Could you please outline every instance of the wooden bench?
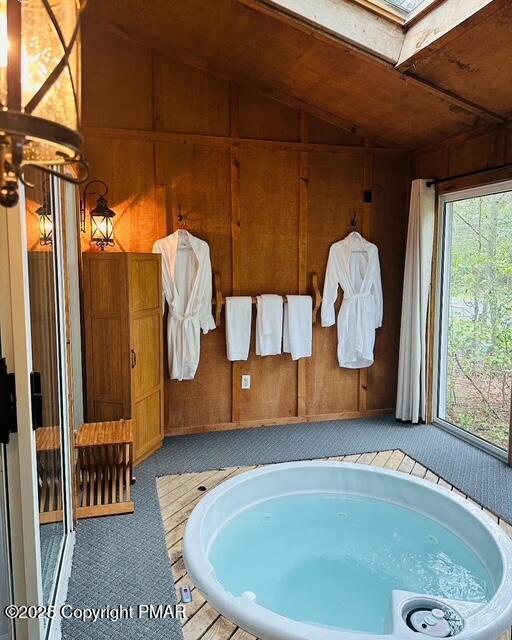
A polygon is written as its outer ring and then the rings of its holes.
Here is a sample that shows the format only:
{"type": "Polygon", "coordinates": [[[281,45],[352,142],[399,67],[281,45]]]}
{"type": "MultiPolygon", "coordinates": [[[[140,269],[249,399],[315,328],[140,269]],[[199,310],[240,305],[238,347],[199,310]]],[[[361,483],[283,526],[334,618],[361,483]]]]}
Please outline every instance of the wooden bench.
{"type": "Polygon", "coordinates": [[[40,523],[45,524],[59,522],[63,520],[61,476],[61,450],[60,427],[53,426],[39,428],[36,432],[36,449],[39,491],[39,501],[40,523]]]}
{"type": "Polygon", "coordinates": [[[131,488],[133,472],[133,427],[132,420],[115,421],[83,424],[78,431],[75,441],[76,461],[77,503],[77,517],[82,518],[131,513],[135,510],[131,495],[131,488]]]}

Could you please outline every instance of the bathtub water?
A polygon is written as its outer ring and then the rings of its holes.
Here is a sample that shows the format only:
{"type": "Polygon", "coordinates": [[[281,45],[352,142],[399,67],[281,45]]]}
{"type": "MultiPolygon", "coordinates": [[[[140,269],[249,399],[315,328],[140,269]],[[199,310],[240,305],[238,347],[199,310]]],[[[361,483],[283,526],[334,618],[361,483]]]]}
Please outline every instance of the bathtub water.
{"type": "Polygon", "coordinates": [[[449,599],[486,603],[494,596],[496,588],[485,566],[476,553],[449,530],[423,515],[409,509],[376,499],[336,496],[325,494],[306,494],[268,499],[240,512],[223,527],[212,541],[208,554],[217,578],[230,593],[238,597],[247,591],[255,593],[257,603],[290,619],[336,628],[375,633],[390,633],[392,622],[390,611],[393,590],[409,591],[449,599]]]}
{"type": "Polygon", "coordinates": [[[512,542],[495,522],[466,500],[435,484],[400,473],[356,464],[329,462],[307,462],[270,465],[233,477],[206,494],[189,517],[183,540],[183,556],[188,575],[211,605],[229,619],[261,640],[423,640],[439,614],[446,617],[441,626],[459,640],[497,640],[512,624],[512,542]]]}

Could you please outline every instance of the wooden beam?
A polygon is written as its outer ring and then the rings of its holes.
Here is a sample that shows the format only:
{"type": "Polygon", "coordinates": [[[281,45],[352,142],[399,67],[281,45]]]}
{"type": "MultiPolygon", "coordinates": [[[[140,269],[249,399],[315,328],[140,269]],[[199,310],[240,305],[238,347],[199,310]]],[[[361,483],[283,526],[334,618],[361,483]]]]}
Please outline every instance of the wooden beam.
{"type": "MultiPolygon", "coordinates": [[[[240,190],[240,160],[239,133],[239,96],[237,84],[230,83],[230,129],[231,141],[235,141],[230,148],[230,186],[231,208],[231,237],[232,259],[232,295],[240,295],[241,255],[240,237],[241,229],[240,190]]],[[[232,362],[232,419],[233,423],[239,423],[241,418],[241,375],[242,371],[240,362],[232,362]]]]}
{"type": "Polygon", "coordinates": [[[317,0],[313,2],[309,0],[237,0],[250,8],[255,8],[255,4],[268,6],[270,10],[275,9],[309,24],[316,29],[321,28],[335,37],[345,40],[377,56],[394,64],[398,61],[404,38],[403,26],[404,20],[403,14],[397,20],[397,13],[388,5],[390,11],[385,12],[383,7],[367,0],[355,0],[351,2],[332,2],[332,0],[317,0]]]}
{"type": "MultiPolygon", "coordinates": [[[[398,64],[394,66],[394,61],[390,62],[382,57],[378,57],[375,53],[354,42],[348,41],[342,34],[329,32],[318,23],[312,24],[301,16],[290,14],[276,7],[271,7],[263,0],[237,0],[247,7],[278,19],[295,28],[306,32],[312,37],[325,41],[336,46],[348,47],[361,55],[369,56],[374,62],[379,61],[384,65],[393,67],[402,75],[404,81],[412,84],[458,107],[464,111],[480,116],[487,120],[498,122],[504,122],[505,118],[486,109],[450,91],[441,88],[411,73],[405,74],[406,69],[400,67],[401,52],[398,64]]],[[[491,2],[497,0],[471,0],[471,2],[491,2]]],[[[358,132],[365,137],[368,137],[368,132],[358,132]]],[[[428,14],[424,19],[429,19],[432,14],[428,14]]],[[[327,118],[320,116],[323,120],[327,118]]]]}
{"type": "MultiPolygon", "coordinates": [[[[209,41],[204,47],[189,47],[169,39],[152,24],[139,25],[135,20],[136,15],[125,15],[115,8],[122,0],[104,4],[112,9],[104,9],[103,24],[119,35],[158,50],[183,63],[232,81],[294,107],[341,128],[346,129],[366,138],[371,138],[375,145],[394,147],[398,138],[405,149],[408,139],[414,140],[408,147],[424,144],[428,139],[419,133],[425,126],[438,130],[437,120],[429,120],[424,108],[429,104],[433,119],[443,116],[456,132],[479,125],[478,118],[494,121],[500,117],[462,98],[423,82],[419,77],[407,77],[394,68],[393,64],[331,33],[327,30],[268,4],[270,2],[289,2],[293,0],[237,0],[224,6],[225,18],[232,17],[234,30],[227,41],[214,47],[209,41]],[[250,63],[241,68],[233,58],[237,46],[244,52],[238,37],[249,38],[252,12],[255,16],[254,24],[263,26],[263,17],[275,23],[266,24],[266,30],[275,29],[276,37],[287,38],[283,24],[311,40],[312,52],[321,51],[324,62],[328,46],[335,58],[344,58],[359,69],[368,60],[368,70],[375,81],[381,65],[389,82],[396,84],[394,94],[414,96],[421,122],[416,130],[405,122],[403,127],[409,137],[400,137],[401,126],[392,120],[388,105],[385,119],[381,121],[376,113],[373,119],[364,118],[364,104],[354,112],[350,110],[350,123],[344,116],[343,103],[351,97],[361,99],[360,91],[339,92],[339,98],[336,102],[336,81],[328,82],[318,99],[308,80],[309,88],[304,93],[301,82],[286,83],[287,74],[276,60],[274,75],[253,71],[250,63]],[[387,128],[394,133],[381,134],[387,128]],[[424,94],[412,91],[419,88],[424,94]],[[421,107],[423,97],[425,106],[421,107]]],[[[209,30],[203,25],[210,37],[218,33],[218,28],[209,30]]],[[[301,46],[307,59],[309,48],[304,41],[301,46]]],[[[392,101],[398,114],[400,107],[400,100],[392,101]]],[[[386,88],[377,86],[378,94],[386,94],[386,88]]],[[[200,37],[199,25],[194,31],[195,36],[200,37]]],[[[187,15],[181,15],[180,20],[187,21],[187,15]]],[[[257,41],[255,37],[251,42],[252,49],[257,41]]],[[[163,19],[164,14],[160,0],[159,4],[163,19]]],[[[364,81],[358,73],[359,82],[364,81]]]]}
{"type": "MultiPolygon", "coordinates": [[[[397,149],[396,141],[387,139],[377,132],[378,126],[374,131],[353,123],[341,117],[290,94],[272,87],[257,83],[247,79],[238,78],[239,84],[246,88],[259,93],[293,108],[298,110],[302,110],[312,116],[336,127],[350,132],[361,137],[370,139],[377,148],[381,147],[397,149]]],[[[402,146],[401,150],[410,148],[402,146]]]]}
{"type": "MultiPolygon", "coordinates": [[[[301,151],[299,161],[299,256],[298,260],[299,272],[298,276],[299,294],[303,295],[307,295],[308,283],[307,264],[308,258],[307,251],[308,229],[309,205],[309,155],[307,151],[301,151]]],[[[309,359],[303,358],[299,358],[297,366],[297,409],[299,417],[306,415],[307,411],[307,371],[309,359]]],[[[309,138],[308,123],[308,115],[301,111],[300,126],[300,139],[302,143],[307,143],[309,138]]]]}
{"type": "MultiPolygon", "coordinates": [[[[374,195],[372,193],[372,202],[364,202],[363,194],[360,195],[363,201],[361,208],[361,222],[360,229],[364,237],[374,241],[372,236],[373,224],[373,199],[374,195]]],[[[368,368],[363,368],[359,370],[358,383],[359,381],[358,398],[358,410],[363,412],[367,410],[368,368]]],[[[373,155],[370,151],[366,151],[364,158],[363,183],[363,191],[369,190],[372,191],[374,186],[373,173],[373,155]]]]}
{"type": "MultiPolygon", "coordinates": [[[[471,113],[492,121],[503,122],[504,118],[478,105],[473,103],[454,93],[441,88],[412,74],[405,75],[404,69],[399,68],[400,61],[396,66],[385,59],[380,57],[358,45],[348,41],[340,35],[335,35],[316,23],[312,25],[302,17],[291,15],[282,10],[275,7],[271,7],[262,0],[237,0],[244,6],[279,20],[286,24],[306,33],[310,36],[333,46],[349,49],[357,53],[383,65],[387,68],[393,68],[396,72],[401,74],[404,81],[414,85],[438,97],[468,113],[471,113]]],[[[471,2],[499,2],[505,0],[471,0],[471,2]]],[[[360,132],[364,137],[368,137],[368,132],[360,132]]]]}
{"type": "Polygon", "coordinates": [[[477,23],[487,18],[508,4],[508,0],[452,0],[448,2],[436,3],[433,9],[405,25],[407,30],[396,68],[400,71],[404,72],[414,67],[417,62],[424,59],[447,44],[473,28],[477,23]]]}
{"type": "Polygon", "coordinates": [[[434,144],[428,145],[414,151],[414,155],[417,157],[433,152],[437,150],[451,146],[456,146],[483,135],[499,131],[501,127],[507,129],[507,123],[503,123],[501,126],[496,124],[490,125],[485,125],[460,134],[456,134],[434,144]]]}
{"type": "MultiPolygon", "coordinates": [[[[88,138],[135,140],[139,141],[160,142],[168,142],[177,144],[224,147],[229,148],[235,144],[240,148],[260,148],[278,150],[305,152],[317,152],[344,153],[358,151],[362,153],[369,148],[358,145],[341,145],[279,141],[244,138],[236,139],[231,136],[220,136],[162,131],[154,131],[135,129],[125,129],[94,127],[83,127],[81,131],[84,136],[88,138]]],[[[369,147],[373,152],[403,152],[404,148],[369,147]]]]}
{"type": "Polygon", "coordinates": [[[153,123],[153,130],[162,130],[163,94],[162,65],[161,54],[155,50],[151,50],[151,57],[152,83],[152,95],[153,123]]]}
{"type": "Polygon", "coordinates": [[[411,82],[417,86],[421,86],[425,91],[449,101],[453,105],[465,111],[468,111],[489,121],[501,123],[505,122],[506,118],[464,98],[446,89],[443,89],[434,84],[415,75],[412,73],[408,72],[403,74],[404,79],[411,82]]]}
{"type": "MultiPolygon", "coordinates": [[[[396,148],[396,142],[383,138],[377,130],[369,130],[315,105],[289,93],[261,83],[249,77],[244,77],[239,75],[222,73],[216,70],[207,62],[195,56],[170,48],[169,43],[153,38],[144,37],[140,34],[132,34],[122,27],[107,20],[104,24],[106,29],[120,37],[127,39],[152,49],[157,49],[165,53],[165,55],[179,62],[232,82],[237,82],[240,87],[263,95],[299,110],[303,109],[307,113],[332,125],[365,138],[371,138],[374,144],[384,147],[396,148]]],[[[262,12],[262,6],[252,7],[250,5],[258,0],[244,0],[244,6],[262,12]]],[[[311,27],[304,25],[303,31],[313,36],[311,27]]],[[[289,17],[296,29],[300,22],[296,19],[289,17]]],[[[352,46],[353,51],[362,53],[361,49],[352,46]]],[[[342,41],[333,37],[331,41],[341,43],[342,41]]],[[[276,10],[268,9],[275,18],[276,10]]],[[[368,53],[367,56],[373,60],[379,60],[368,53]]],[[[286,15],[281,12],[281,17],[286,15]]],[[[345,47],[350,46],[345,42],[345,47]]]]}

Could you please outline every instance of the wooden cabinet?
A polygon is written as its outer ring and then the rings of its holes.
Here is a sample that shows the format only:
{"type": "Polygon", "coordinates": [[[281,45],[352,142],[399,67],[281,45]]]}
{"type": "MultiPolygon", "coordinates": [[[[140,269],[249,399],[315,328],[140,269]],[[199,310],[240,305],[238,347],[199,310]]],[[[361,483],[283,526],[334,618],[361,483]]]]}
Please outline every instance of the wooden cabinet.
{"type": "Polygon", "coordinates": [[[129,253],[83,253],[83,274],[87,391],[87,420],[91,423],[133,418],[134,428],[134,456],[136,465],[161,446],[163,439],[163,350],[161,260],[159,254],[129,253]]]}

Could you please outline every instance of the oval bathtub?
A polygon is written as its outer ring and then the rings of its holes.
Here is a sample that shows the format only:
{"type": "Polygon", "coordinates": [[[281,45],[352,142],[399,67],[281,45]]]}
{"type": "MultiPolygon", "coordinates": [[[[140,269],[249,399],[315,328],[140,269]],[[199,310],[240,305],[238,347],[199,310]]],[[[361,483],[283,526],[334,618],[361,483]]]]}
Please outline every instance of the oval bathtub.
{"type": "Polygon", "coordinates": [[[213,607],[230,620],[262,640],[392,640],[419,640],[436,634],[439,627],[430,627],[422,622],[425,612],[439,608],[450,622],[449,632],[437,637],[456,637],[460,640],[495,640],[512,625],[512,542],[494,521],[466,500],[430,482],[401,473],[364,465],[322,461],[270,465],[233,477],[206,494],[189,517],[183,541],[183,559],[192,581],[213,607]],[[411,624],[419,616],[420,628],[411,624]]]}

